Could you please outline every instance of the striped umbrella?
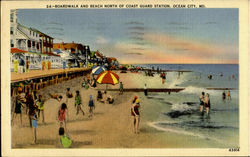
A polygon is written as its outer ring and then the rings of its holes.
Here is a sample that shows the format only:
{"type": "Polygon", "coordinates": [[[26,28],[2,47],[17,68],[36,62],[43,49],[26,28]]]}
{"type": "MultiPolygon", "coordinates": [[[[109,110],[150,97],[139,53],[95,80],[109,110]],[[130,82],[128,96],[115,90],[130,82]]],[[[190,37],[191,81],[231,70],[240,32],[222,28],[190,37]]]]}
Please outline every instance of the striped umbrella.
{"type": "Polygon", "coordinates": [[[92,73],[95,75],[97,75],[104,71],[106,71],[106,69],[102,66],[96,66],[98,67],[93,67],[92,69],[92,73]]]}
{"type": "Polygon", "coordinates": [[[119,83],[119,76],[113,72],[111,71],[105,71],[101,73],[97,76],[97,82],[101,84],[111,84],[113,85],[119,83]]]}

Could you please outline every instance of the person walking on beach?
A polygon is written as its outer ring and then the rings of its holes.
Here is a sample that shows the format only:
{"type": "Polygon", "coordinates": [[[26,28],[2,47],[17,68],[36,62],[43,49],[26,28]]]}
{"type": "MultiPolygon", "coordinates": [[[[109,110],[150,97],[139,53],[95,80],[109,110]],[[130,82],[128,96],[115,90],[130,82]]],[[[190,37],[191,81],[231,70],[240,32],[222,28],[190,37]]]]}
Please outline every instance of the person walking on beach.
{"type": "Polygon", "coordinates": [[[32,117],[32,124],[33,130],[34,140],[33,141],[35,145],[37,141],[37,130],[38,124],[37,123],[38,119],[36,111],[34,109],[32,117]]]}
{"type": "Polygon", "coordinates": [[[76,115],[78,115],[79,111],[80,110],[84,116],[84,114],[85,114],[82,108],[82,106],[81,97],[79,92],[77,89],[75,99],[75,106],[77,109],[76,115]]]}
{"type": "Polygon", "coordinates": [[[72,141],[69,136],[69,135],[66,134],[64,129],[65,128],[61,127],[59,129],[60,142],[60,146],[64,148],[69,148],[71,146],[72,142],[72,141]]]}
{"type": "Polygon", "coordinates": [[[200,101],[200,111],[203,115],[204,105],[204,100],[205,94],[206,93],[202,92],[199,99],[200,101]]]}
{"type": "Polygon", "coordinates": [[[122,95],[124,90],[123,85],[122,81],[121,83],[120,81],[120,86],[119,91],[120,91],[119,95],[122,95]]]}
{"type": "Polygon", "coordinates": [[[32,126],[32,117],[34,113],[37,108],[36,104],[35,104],[33,95],[31,90],[30,89],[26,96],[26,102],[27,108],[26,112],[28,111],[30,126],[31,128],[32,126]]]}
{"type": "Polygon", "coordinates": [[[42,100],[42,95],[39,95],[38,98],[37,102],[38,110],[38,118],[40,118],[40,112],[42,115],[42,122],[45,123],[44,116],[44,100],[42,100]]]}
{"type": "Polygon", "coordinates": [[[93,111],[95,107],[94,101],[92,95],[90,95],[89,99],[90,97],[88,105],[89,107],[89,118],[92,118],[93,114],[93,111]]]}
{"type": "Polygon", "coordinates": [[[145,84],[144,87],[144,95],[147,96],[148,95],[147,84],[145,84]]]}
{"type": "Polygon", "coordinates": [[[226,97],[227,95],[227,100],[231,100],[231,95],[229,90],[228,89],[227,93],[226,97]]]}
{"type": "Polygon", "coordinates": [[[135,96],[132,102],[131,112],[132,120],[133,118],[134,133],[138,134],[139,133],[139,129],[140,115],[139,110],[140,106],[140,102],[137,96],[135,96]]]}
{"type": "Polygon", "coordinates": [[[209,95],[207,92],[206,95],[204,99],[204,107],[205,105],[207,115],[209,115],[211,106],[210,104],[210,100],[209,95]]]}
{"type": "Polygon", "coordinates": [[[63,122],[66,130],[66,114],[68,114],[67,109],[67,105],[64,103],[62,103],[60,108],[58,112],[58,119],[60,123],[60,126],[64,125],[63,124],[63,122]]]}
{"type": "Polygon", "coordinates": [[[13,106],[14,110],[14,113],[12,119],[12,124],[14,120],[14,118],[17,116],[15,115],[20,115],[20,124],[22,128],[22,106],[24,109],[25,105],[24,107],[20,94],[22,92],[19,91],[17,96],[15,97],[13,101],[14,107],[13,106]]]}

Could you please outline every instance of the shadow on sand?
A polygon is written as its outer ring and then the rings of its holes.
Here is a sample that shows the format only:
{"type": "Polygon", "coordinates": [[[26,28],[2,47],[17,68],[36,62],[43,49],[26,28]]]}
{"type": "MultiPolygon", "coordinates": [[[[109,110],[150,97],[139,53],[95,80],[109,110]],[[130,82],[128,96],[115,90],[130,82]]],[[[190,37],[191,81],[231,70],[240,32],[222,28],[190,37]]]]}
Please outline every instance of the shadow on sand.
{"type": "Polygon", "coordinates": [[[77,141],[73,141],[71,147],[72,148],[80,148],[87,145],[92,145],[93,144],[92,141],[81,141],[83,142],[77,141]]]}
{"type": "Polygon", "coordinates": [[[74,130],[70,131],[70,134],[78,135],[83,134],[89,134],[93,135],[96,134],[95,131],[91,130],[74,130]]]}

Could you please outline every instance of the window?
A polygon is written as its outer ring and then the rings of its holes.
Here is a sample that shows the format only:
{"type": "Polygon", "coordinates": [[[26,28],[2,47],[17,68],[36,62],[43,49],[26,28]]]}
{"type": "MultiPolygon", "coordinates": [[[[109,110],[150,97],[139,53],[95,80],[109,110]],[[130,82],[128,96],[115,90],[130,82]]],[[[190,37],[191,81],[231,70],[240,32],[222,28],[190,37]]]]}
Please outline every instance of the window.
{"type": "Polygon", "coordinates": [[[28,40],[28,47],[31,47],[31,42],[32,41],[28,40]]]}
{"type": "Polygon", "coordinates": [[[14,30],[13,27],[10,27],[10,34],[14,34],[14,30]]]}
{"type": "Polygon", "coordinates": [[[35,36],[35,32],[33,32],[33,36],[35,36]]]}
{"type": "Polygon", "coordinates": [[[37,49],[39,49],[39,43],[37,43],[37,49]]]}
{"type": "Polygon", "coordinates": [[[11,13],[10,16],[10,22],[13,22],[14,20],[14,13],[11,13]]]}
{"type": "Polygon", "coordinates": [[[30,34],[31,36],[31,32],[30,30],[30,34]]]}
{"type": "Polygon", "coordinates": [[[32,46],[35,47],[35,41],[32,41],[32,46]]]}
{"type": "Polygon", "coordinates": [[[11,38],[10,43],[11,43],[11,47],[14,47],[14,42],[11,38]]]}

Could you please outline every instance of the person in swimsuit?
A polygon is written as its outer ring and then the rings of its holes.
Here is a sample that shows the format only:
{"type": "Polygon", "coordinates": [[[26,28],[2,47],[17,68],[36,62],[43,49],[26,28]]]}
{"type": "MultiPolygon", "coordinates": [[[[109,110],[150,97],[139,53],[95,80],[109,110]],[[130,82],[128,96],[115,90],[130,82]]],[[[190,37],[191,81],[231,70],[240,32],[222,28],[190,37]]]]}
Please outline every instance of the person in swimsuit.
{"type": "Polygon", "coordinates": [[[120,91],[119,95],[122,95],[124,90],[123,84],[124,83],[120,82],[120,86],[119,91],[120,91]]]}
{"type": "Polygon", "coordinates": [[[64,125],[63,124],[64,122],[65,128],[66,130],[66,114],[68,114],[67,109],[67,105],[64,103],[63,102],[58,112],[58,119],[60,123],[60,126],[64,125]]]}
{"type": "Polygon", "coordinates": [[[133,120],[134,132],[134,133],[138,134],[139,133],[139,129],[140,115],[139,110],[140,106],[140,102],[137,96],[135,96],[132,102],[131,111],[131,115],[133,120]]]}
{"type": "Polygon", "coordinates": [[[226,94],[225,91],[223,91],[222,96],[222,100],[226,101],[225,100],[226,98],[226,94]]]}
{"type": "Polygon", "coordinates": [[[20,95],[22,93],[19,91],[17,96],[15,96],[13,100],[14,108],[14,113],[12,119],[12,124],[14,120],[14,118],[17,116],[15,115],[20,115],[20,124],[22,127],[22,107],[24,108],[25,106],[23,105],[23,101],[20,95]]]}
{"type": "Polygon", "coordinates": [[[210,108],[211,108],[209,95],[207,92],[206,95],[204,99],[204,107],[205,105],[207,116],[210,112],[210,108]]]}
{"type": "Polygon", "coordinates": [[[231,100],[231,95],[229,90],[228,89],[227,93],[226,97],[227,95],[227,100],[231,100]]]}
{"type": "Polygon", "coordinates": [[[34,110],[32,118],[32,124],[34,136],[34,142],[33,140],[34,144],[36,144],[37,140],[37,128],[38,126],[37,122],[38,118],[36,113],[34,110]]]}
{"type": "Polygon", "coordinates": [[[38,98],[37,102],[38,110],[38,118],[40,118],[40,112],[42,115],[42,122],[45,123],[44,118],[44,100],[42,100],[42,95],[39,95],[38,98]]]}
{"type": "Polygon", "coordinates": [[[75,106],[77,109],[76,115],[78,115],[79,111],[80,110],[84,116],[84,114],[85,114],[82,108],[82,106],[81,97],[79,92],[77,89],[75,99],[75,106]]]}
{"type": "Polygon", "coordinates": [[[89,118],[92,118],[93,114],[93,111],[95,107],[94,101],[92,95],[90,95],[89,104],[88,102],[89,110],[89,118]]]}
{"type": "Polygon", "coordinates": [[[60,95],[54,93],[54,94],[49,93],[50,97],[57,100],[59,103],[61,101],[63,97],[60,95]]]}
{"type": "Polygon", "coordinates": [[[203,91],[202,94],[201,94],[199,99],[200,101],[200,112],[203,113],[204,107],[204,99],[205,93],[203,91]]]}

